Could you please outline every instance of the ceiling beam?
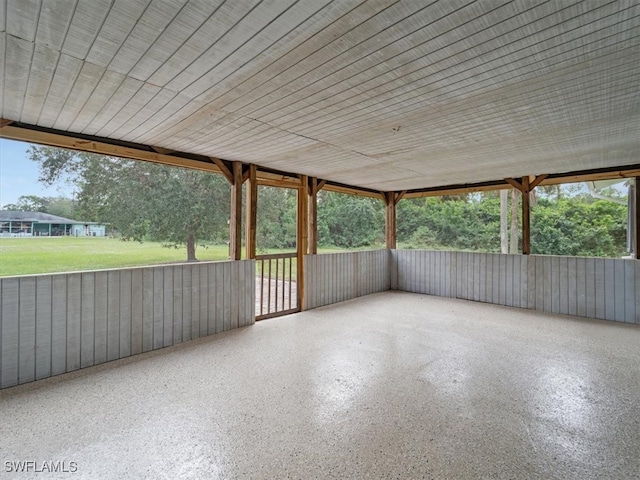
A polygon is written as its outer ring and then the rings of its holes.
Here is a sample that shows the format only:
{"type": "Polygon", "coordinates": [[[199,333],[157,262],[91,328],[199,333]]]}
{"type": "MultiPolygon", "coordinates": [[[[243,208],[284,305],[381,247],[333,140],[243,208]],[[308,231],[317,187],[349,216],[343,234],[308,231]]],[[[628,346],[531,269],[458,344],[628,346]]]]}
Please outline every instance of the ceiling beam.
{"type": "MultiPolygon", "coordinates": [[[[111,156],[145,161],[223,174],[228,181],[232,176],[226,161],[221,159],[183,152],[178,152],[160,147],[148,146],[99,137],[95,137],[38,127],[0,118],[0,138],[15,140],[111,156]]],[[[539,175],[534,179],[530,187],[592,181],[615,179],[630,179],[640,176],[640,164],[539,175]]],[[[434,196],[452,195],[504,189],[515,186],[506,179],[468,184],[458,184],[401,191],[401,198],[416,198],[434,196]]],[[[279,171],[263,167],[257,166],[257,183],[261,185],[290,188],[302,188],[299,174],[279,171]]],[[[385,200],[385,193],[371,189],[324,180],[319,182],[318,189],[385,200]]]]}
{"type": "Polygon", "coordinates": [[[0,120],[0,138],[15,140],[68,149],[129,159],[139,160],[218,173],[221,173],[219,168],[215,163],[186,157],[176,152],[169,155],[165,153],[160,153],[151,148],[142,145],[128,144],[121,142],[111,142],[107,139],[72,135],[61,132],[42,129],[28,128],[17,123],[3,124],[0,120]]]}

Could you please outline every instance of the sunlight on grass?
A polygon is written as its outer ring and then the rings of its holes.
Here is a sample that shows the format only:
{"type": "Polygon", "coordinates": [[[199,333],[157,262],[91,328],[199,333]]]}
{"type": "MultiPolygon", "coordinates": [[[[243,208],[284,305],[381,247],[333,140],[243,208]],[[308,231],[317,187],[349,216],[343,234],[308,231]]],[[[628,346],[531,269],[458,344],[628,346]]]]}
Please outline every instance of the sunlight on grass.
{"type": "MultiPolygon", "coordinates": [[[[0,238],[0,276],[91,270],[186,262],[186,249],[164,248],[160,242],[124,242],[118,239],[106,238],[78,237],[30,237],[26,238],[0,238]]],[[[196,251],[197,258],[201,261],[216,261],[228,259],[228,248],[225,244],[206,247],[199,246],[196,251]]]]}

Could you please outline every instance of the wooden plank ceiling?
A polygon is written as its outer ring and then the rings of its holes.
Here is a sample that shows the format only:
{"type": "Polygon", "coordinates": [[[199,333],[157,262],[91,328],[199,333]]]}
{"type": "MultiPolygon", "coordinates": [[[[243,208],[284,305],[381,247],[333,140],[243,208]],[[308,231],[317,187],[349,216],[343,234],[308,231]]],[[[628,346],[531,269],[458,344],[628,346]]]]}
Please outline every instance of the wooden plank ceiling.
{"type": "Polygon", "coordinates": [[[640,150],[640,3],[636,0],[539,1],[250,0],[0,0],[1,36],[0,117],[26,124],[239,161],[384,191],[486,181],[539,173],[552,173],[635,164],[640,150]]]}

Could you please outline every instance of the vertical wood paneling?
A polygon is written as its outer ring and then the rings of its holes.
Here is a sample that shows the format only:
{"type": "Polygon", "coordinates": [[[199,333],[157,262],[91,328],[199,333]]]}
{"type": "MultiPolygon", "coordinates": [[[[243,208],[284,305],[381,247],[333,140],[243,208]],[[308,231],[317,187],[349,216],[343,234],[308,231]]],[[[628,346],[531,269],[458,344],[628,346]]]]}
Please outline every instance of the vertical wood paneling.
{"type": "Polygon", "coordinates": [[[498,274],[500,279],[505,278],[504,285],[501,281],[499,285],[499,290],[504,291],[504,303],[500,303],[503,305],[512,306],[519,306],[519,302],[520,284],[521,280],[519,274],[519,260],[516,256],[507,254],[495,254],[495,256],[499,258],[499,272],[498,274]]]}
{"type": "Polygon", "coordinates": [[[52,280],[51,276],[42,276],[37,278],[36,305],[36,363],[35,380],[51,376],[51,353],[52,313],[51,309],[52,303],[52,280]]]}
{"type": "Polygon", "coordinates": [[[551,312],[553,308],[552,306],[553,298],[552,292],[554,291],[552,281],[553,281],[552,272],[552,266],[551,257],[543,256],[538,259],[542,261],[543,287],[543,299],[542,297],[543,309],[544,311],[551,312]]]}
{"type": "Polygon", "coordinates": [[[550,280],[551,290],[549,296],[551,300],[551,312],[555,313],[559,313],[559,296],[558,292],[560,291],[560,265],[561,257],[551,258],[553,257],[547,257],[550,273],[550,280]]]}
{"type": "Polygon", "coordinates": [[[1,345],[2,349],[1,356],[1,384],[2,388],[12,386],[18,384],[19,348],[19,279],[17,278],[6,278],[2,280],[2,291],[1,319],[2,323],[1,328],[1,345]]]}
{"type": "Polygon", "coordinates": [[[152,350],[154,343],[153,321],[154,307],[154,269],[150,268],[151,269],[144,269],[142,273],[142,351],[145,352],[152,350]]]}
{"type": "Polygon", "coordinates": [[[81,293],[82,287],[81,274],[75,273],[68,275],[67,290],[67,331],[66,335],[67,341],[67,371],[72,371],[80,368],[80,352],[81,330],[81,293]]]}
{"type": "Polygon", "coordinates": [[[636,297],[640,297],[636,292],[636,283],[638,280],[635,275],[635,263],[640,263],[633,260],[623,260],[624,268],[624,286],[625,308],[625,314],[624,321],[628,323],[636,323],[636,317],[637,313],[636,308],[636,297]]]}
{"type": "Polygon", "coordinates": [[[35,277],[24,277],[20,279],[20,299],[18,320],[20,327],[19,346],[18,383],[32,382],[35,378],[36,374],[36,282],[35,277]]]}
{"type": "Polygon", "coordinates": [[[119,319],[120,323],[119,328],[119,357],[123,358],[131,355],[131,340],[132,318],[132,270],[122,270],[120,277],[120,290],[119,319]]]}
{"type": "Polygon", "coordinates": [[[215,333],[220,333],[224,331],[224,279],[224,265],[220,264],[216,265],[215,274],[215,291],[216,295],[215,300],[215,333]]]}
{"type": "Polygon", "coordinates": [[[224,278],[223,283],[224,287],[223,306],[223,330],[226,331],[230,330],[231,326],[231,300],[232,280],[231,273],[232,271],[230,263],[223,263],[223,272],[224,278]]]}
{"type": "Polygon", "coordinates": [[[469,261],[469,257],[468,252],[460,252],[461,266],[461,293],[460,298],[465,299],[469,299],[469,286],[470,278],[469,261]]]}
{"type": "Polygon", "coordinates": [[[120,271],[114,270],[108,272],[107,277],[108,288],[107,295],[107,360],[110,361],[118,359],[120,354],[120,271]]]}
{"type": "Polygon", "coordinates": [[[576,314],[579,316],[587,316],[586,309],[587,303],[586,299],[587,295],[586,290],[586,258],[576,258],[576,314]]]}
{"type": "Polygon", "coordinates": [[[67,284],[68,276],[64,275],[56,275],[52,277],[52,337],[51,341],[52,355],[52,376],[66,372],[66,325],[67,303],[67,284]]]}
{"type": "MultiPolygon", "coordinates": [[[[216,330],[216,264],[209,264],[207,267],[208,286],[207,284],[208,293],[207,295],[209,300],[208,307],[207,335],[215,334],[216,330]]],[[[242,289],[246,292],[246,287],[242,289]]]]}
{"type": "Polygon", "coordinates": [[[577,278],[578,273],[577,270],[578,259],[574,257],[567,257],[567,277],[568,281],[567,292],[567,313],[570,315],[577,315],[577,299],[578,295],[577,290],[578,279],[577,278]]]}
{"type": "Polygon", "coordinates": [[[586,286],[587,284],[586,294],[587,305],[586,312],[587,316],[601,319],[605,319],[606,315],[606,305],[604,281],[605,281],[605,263],[604,259],[596,259],[588,258],[586,261],[586,286]]]}
{"type": "Polygon", "coordinates": [[[488,295],[492,293],[489,290],[489,272],[490,254],[481,254],[480,257],[480,290],[479,295],[480,301],[484,302],[491,301],[488,295]]]}
{"type": "MultiPolygon", "coordinates": [[[[182,341],[184,326],[188,327],[187,335],[195,337],[254,323],[255,261],[203,264],[7,278],[0,279],[0,388],[16,385],[177,343],[182,341]],[[193,323],[193,310],[197,310],[198,325],[193,323]],[[188,281],[183,283],[183,270],[188,281]],[[233,311],[234,324],[230,323],[233,311]]],[[[365,256],[362,282],[368,277],[367,291],[379,291],[383,282],[388,280],[388,258],[377,252],[365,256]],[[376,265],[383,261],[387,262],[384,269],[376,270],[376,265]]],[[[343,295],[352,279],[345,277],[335,295],[343,295]]]]}
{"type": "MultiPolygon", "coordinates": [[[[190,271],[191,277],[191,339],[199,338],[200,326],[199,328],[200,320],[200,278],[198,265],[188,265],[186,268],[190,271]]],[[[232,285],[237,285],[237,279],[232,277],[232,285]]]]}
{"type": "Polygon", "coordinates": [[[191,340],[191,327],[192,319],[191,321],[192,303],[192,276],[188,265],[184,265],[182,268],[182,313],[181,317],[182,321],[182,342],[191,340]]]}
{"type": "MultiPolygon", "coordinates": [[[[593,318],[604,318],[604,298],[596,298],[596,275],[604,275],[604,269],[600,272],[596,267],[596,258],[585,258],[584,268],[585,284],[585,316],[593,318]],[[600,317],[597,316],[598,305],[602,312],[600,317]]],[[[601,284],[600,285],[600,291],[603,291],[601,284]]]]}
{"type": "Polygon", "coordinates": [[[530,308],[529,303],[529,262],[531,262],[530,256],[524,255],[516,255],[514,262],[514,271],[518,271],[518,279],[520,288],[519,291],[519,302],[518,306],[522,308],[530,308]]]}
{"type": "Polygon", "coordinates": [[[501,255],[496,253],[490,253],[487,257],[487,278],[486,293],[487,303],[499,303],[495,301],[500,299],[500,277],[506,277],[506,264],[500,265],[500,259],[501,255]]]}
{"type": "Polygon", "coordinates": [[[163,274],[163,346],[166,347],[173,344],[174,316],[174,306],[173,308],[174,296],[173,277],[174,267],[168,266],[162,268],[163,274]]]}
{"type": "Polygon", "coordinates": [[[544,257],[538,256],[540,257],[536,257],[535,268],[535,283],[536,287],[535,294],[535,307],[533,307],[537,310],[544,311],[545,286],[544,284],[545,280],[544,269],[544,257]]]}
{"type": "Polygon", "coordinates": [[[108,330],[108,320],[107,315],[108,303],[108,277],[107,272],[102,271],[94,273],[94,289],[95,293],[94,298],[94,363],[98,364],[106,362],[108,357],[107,334],[108,330]]]}
{"type": "Polygon", "coordinates": [[[512,271],[514,286],[513,284],[512,302],[511,306],[523,308],[528,308],[528,302],[527,297],[528,293],[526,289],[527,279],[527,271],[525,263],[528,256],[510,255],[508,256],[512,271]]]}
{"type": "Polygon", "coordinates": [[[614,260],[608,259],[603,260],[605,267],[604,291],[605,305],[605,320],[615,320],[615,303],[616,299],[615,290],[615,267],[614,260]]]}
{"type": "MultiPolygon", "coordinates": [[[[207,336],[209,319],[208,312],[208,294],[209,290],[208,279],[208,270],[207,265],[203,264],[197,266],[199,273],[199,330],[199,336],[203,337],[207,336]]],[[[241,292],[245,292],[243,285],[242,278],[240,278],[237,289],[241,292]]],[[[240,262],[238,262],[238,268],[242,267],[241,266],[240,262]]]]}
{"type": "MultiPolygon", "coordinates": [[[[237,288],[231,288],[230,307],[230,329],[238,328],[239,320],[238,295],[239,293],[237,288]]],[[[231,277],[230,284],[234,286],[238,285],[239,270],[239,266],[238,262],[233,262],[230,269],[231,277]]]]}
{"type": "MultiPolygon", "coordinates": [[[[410,250],[396,250],[390,252],[390,269],[396,269],[397,288],[401,290],[482,301],[544,311],[636,323],[640,314],[637,286],[637,262],[628,260],[551,256],[533,256],[410,250]]],[[[394,274],[389,270],[389,282],[394,274]]]]}
{"type": "Polygon", "coordinates": [[[568,266],[568,257],[558,257],[558,274],[559,290],[557,290],[559,296],[558,301],[558,313],[564,314],[568,314],[569,308],[569,289],[568,266]]]}
{"type": "Polygon", "coordinates": [[[82,273],[82,300],[81,329],[82,333],[81,338],[81,367],[83,368],[94,365],[94,346],[96,334],[95,329],[95,272],[82,273]]]}
{"type": "Polygon", "coordinates": [[[391,290],[398,290],[399,287],[398,282],[398,252],[395,248],[389,251],[389,268],[390,273],[389,282],[391,290]]]}
{"type": "MultiPolygon", "coordinates": [[[[532,309],[536,309],[537,293],[537,282],[536,278],[537,266],[537,257],[529,255],[527,258],[527,267],[526,271],[527,279],[527,308],[532,309]]],[[[523,274],[524,277],[524,271],[523,274]]]]}
{"type": "MultiPolygon", "coordinates": [[[[305,256],[306,265],[305,272],[305,277],[307,281],[307,309],[323,306],[386,290],[390,289],[392,269],[397,269],[398,275],[396,280],[398,288],[406,289],[411,283],[406,277],[399,274],[402,265],[409,264],[415,265],[422,260],[416,256],[416,252],[408,251],[398,251],[394,254],[384,250],[351,252],[328,254],[312,255],[305,256]],[[392,263],[395,256],[397,267],[392,263]]],[[[413,276],[416,272],[410,272],[413,276]]]]}
{"type": "Polygon", "coordinates": [[[132,285],[132,300],[131,307],[132,311],[131,320],[131,355],[142,353],[143,349],[143,339],[144,321],[143,306],[144,292],[143,279],[144,277],[142,269],[135,269],[131,271],[132,285]]]}
{"type": "Polygon", "coordinates": [[[153,310],[152,309],[153,323],[153,351],[157,348],[162,348],[164,341],[164,268],[156,267],[152,269],[153,275],[153,296],[151,302],[153,310]]]}
{"type": "Polygon", "coordinates": [[[181,343],[183,340],[183,281],[182,266],[174,266],[172,275],[173,281],[172,290],[173,302],[172,300],[173,311],[172,315],[173,321],[173,344],[181,343]]]}
{"type": "MultiPolygon", "coordinates": [[[[256,274],[255,276],[256,268],[256,261],[253,259],[246,261],[246,285],[244,291],[244,296],[247,306],[246,314],[247,314],[249,320],[248,325],[252,325],[255,324],[255,314],[256,274]],[[250,291],[250,295],[246,294],[250,291]]],[[[214,296],[209,299],[213,301],[214,296]]],[[[296,305],[293,302],[292,306],[296,305]]]]}
{"type": "Polygon", "coordinates": [[[625,275],[624,260],[616,259],[612,261],[614,269],[614,296],[615,300],[614,309],[614,320],[621,322],[625,322],[625,275]]]}
{"type": "Polygon", "coordinates": [[[455,273],[453,273],[455,277],[456,287],[455,298],[462,298],[462,279],[463,277],[461,273],[462,271],[462,255],[460,252],[456,252],[453,254],[455,258],[455,273]]]}

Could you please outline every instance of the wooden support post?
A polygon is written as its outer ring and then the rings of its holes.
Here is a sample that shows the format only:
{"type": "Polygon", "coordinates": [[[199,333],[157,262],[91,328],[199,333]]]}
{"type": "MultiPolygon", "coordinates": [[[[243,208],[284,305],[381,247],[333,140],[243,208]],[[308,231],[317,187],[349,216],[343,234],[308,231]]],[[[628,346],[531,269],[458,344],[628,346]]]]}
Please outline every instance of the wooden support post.
{"type": "Polygon", "coordinates": [[[257,207],[257,169],[256,165],[252,164],[248,168],[248,182],[246,190],[246,215],[245,224],[246,232],[245,236],[246,248],[246,259],[255,259],[256,255],[257,207]]]}
{"type": "Polygon", "coordinates": [[[305,175],[301,175],[301,186],[298,191],[297,214],[297,286],[298,306],[300,310],[305,310],[305,305],[304,265],[304,256],[308,250],[308,243],[309,221],[308,213],[309,187],[308,177],[305,175]]]}
{"type": "Polygon", "coordinates": [[[233,180],[231,187],[230,235],[230,260],[240,260],[242,244],[241,236],[242,194],[242,162],[233,162],[232,166],[233,180]]]}
{"type": "Polygon", "coordinates": [[[634,218],[635,222],[634,229],[634,256],[636,259],[640,259],[640,177],[635,177],[634,200],[635,217],[634,218]]]}
{"type": "Polygon", "coordinates": [[[522,255],[529,255],[531,250],[530,243],[530,192],[549,176],[546,174],[536,176],[528,176],[522,177],[520,181],[510,178],[506,178],[505,181],[521,192],[522,196],[522,255]]]}
{"type": "Polygon", "coordinates": [[[386,249],[396,249],[396,213],[397,197],[395,192],[385,192],[386,214],[385,224],[386,242],[386,249]]]}
{"type": "Polygon", "coordinates": [[[309,226],[308,235],[308,254],[317,254],[317,200],[317,194],[320,189],[319,186],[318,179],[314,177],[309,178],[308,199],[308,222],[309,226]]]}
{"type": "Polygon", "coordinates": [[[531,248],[530,245],[530,190],[529,177],[522,177],[522,253],[524,255],[530,255],[531,248]]]}

